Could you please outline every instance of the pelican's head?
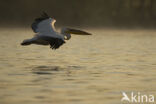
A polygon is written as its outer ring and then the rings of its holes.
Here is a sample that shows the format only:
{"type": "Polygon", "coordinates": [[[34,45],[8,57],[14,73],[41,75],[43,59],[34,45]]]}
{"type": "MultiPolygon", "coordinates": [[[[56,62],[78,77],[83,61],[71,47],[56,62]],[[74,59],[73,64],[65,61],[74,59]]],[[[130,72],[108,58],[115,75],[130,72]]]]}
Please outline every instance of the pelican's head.
{"type": "Polygon", "coordinates": [[[63,35],[65,40],[69,40],[71,38],[71,34],[66,31],[70,31],[69,30],[68,28],[62,28],[61,31],[62,36],[63,35]]]}
{"type": "Polygon", "coordinates": [[[62,28],[61,33],[62,34],[64,35],[66,40],[69,40],[71,37],[70,33],[71,34],[84,35],[92,35],[90,33],[80,30],[68,28],[62,28]]]}

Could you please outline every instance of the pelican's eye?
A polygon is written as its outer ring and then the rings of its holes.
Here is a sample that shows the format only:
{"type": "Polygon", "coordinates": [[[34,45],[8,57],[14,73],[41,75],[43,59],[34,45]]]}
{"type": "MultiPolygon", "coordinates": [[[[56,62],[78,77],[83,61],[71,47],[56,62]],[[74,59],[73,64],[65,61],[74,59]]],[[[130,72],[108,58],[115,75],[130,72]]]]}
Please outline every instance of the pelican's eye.
{"type": "Polygon", "coordinates": [[[64,38],[66,41],[68,39],[66,35],[65,34],[64,38]]]}

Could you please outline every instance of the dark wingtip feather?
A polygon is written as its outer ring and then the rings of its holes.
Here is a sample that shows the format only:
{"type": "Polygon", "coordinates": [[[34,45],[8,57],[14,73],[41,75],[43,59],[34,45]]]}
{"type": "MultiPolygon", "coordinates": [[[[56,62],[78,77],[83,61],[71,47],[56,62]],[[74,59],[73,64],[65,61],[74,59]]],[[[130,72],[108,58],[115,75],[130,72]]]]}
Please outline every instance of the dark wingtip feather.
{"type": "Polygon", "coordinates": [[[48,17],[49,18],[48,14],[44,11],[43,11],[41,15],[43,17],[48,17]]]}
{"type": "Polygon", "coordinates": [[[40,22],[43,20],[50,18],[46,12],[43,12],[40,17],[35,19],[35,21],[40,22]]]}
{"type": "Polygon", "coordinates": [[[53,50],[57,49],[62,45],[66,42],[65,41],[61,39],[53,39],[53,41],[50,41],[49,45],[50,43],[50,48],[54,49],[53,50]]]}
{"type": "Polygon", "coordinates": [[[43,11],[40,17],[36,18],[34,22],[32,23],[31,27],[34,32],[37,33],[36,28],[37,30],[37,25],[42,21],[50,18],[46,12],[44,11],[43,11]]]}

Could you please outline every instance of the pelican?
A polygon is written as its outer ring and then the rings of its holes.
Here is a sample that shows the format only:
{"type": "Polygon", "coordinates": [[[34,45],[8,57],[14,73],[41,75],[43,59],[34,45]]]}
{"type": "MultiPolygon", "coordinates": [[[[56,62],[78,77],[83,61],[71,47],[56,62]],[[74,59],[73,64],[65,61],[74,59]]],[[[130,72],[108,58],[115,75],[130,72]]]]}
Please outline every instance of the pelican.
{"type": "Polygon", "coordinates": [[[57,49],[66,42],[65,41],[65,40],[69,40],[71,38],[71,34],[87,35],[91,35],[90,33],[80,30],[68,28],[62,28],[60,32],[57,32],[54,25],[56,21],[56,20],[50,17],[44,12],[43,13],[41,16],[41,17],[35,19],[31,26],[32,30],[36,33],[35,34],[33,38],[24,40],[21,44],[21,45],[25,46],[33,44],[42,45],[50,45],[50,48],[53,49],[57,49]]]}

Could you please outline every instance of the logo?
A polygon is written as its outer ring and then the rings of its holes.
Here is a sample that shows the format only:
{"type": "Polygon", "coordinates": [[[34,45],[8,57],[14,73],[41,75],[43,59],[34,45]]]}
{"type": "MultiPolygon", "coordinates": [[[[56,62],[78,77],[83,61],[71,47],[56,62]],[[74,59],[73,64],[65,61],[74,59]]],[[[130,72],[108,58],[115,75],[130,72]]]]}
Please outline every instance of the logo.
{"type": "Polygon", "coordinates": [[[122,96],[121,102],[125,102],[134,103],[140,103],[138,104],[143,103],[154,103],[154,95],[150,94],[146,95],[147,94],[141,94],[140,92],[136,93],[132,92],[129,94],[129,97],[126,92],[122,92],[123,98],[122,96]]]}

